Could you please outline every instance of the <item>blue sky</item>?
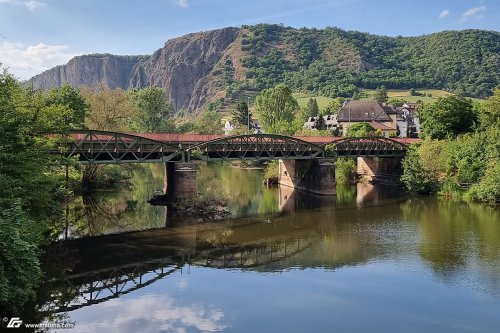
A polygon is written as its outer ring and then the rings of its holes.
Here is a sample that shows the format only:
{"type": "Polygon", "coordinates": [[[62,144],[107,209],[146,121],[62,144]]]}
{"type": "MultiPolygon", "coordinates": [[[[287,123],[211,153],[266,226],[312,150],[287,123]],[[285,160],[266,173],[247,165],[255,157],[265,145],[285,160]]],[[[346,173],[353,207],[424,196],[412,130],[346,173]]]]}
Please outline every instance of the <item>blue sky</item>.
{"type": "Polygon", "coordinates": [[[411,36],[446,30],[479,29],[500,31],[500,0],[302,0],[253,0],[247,1],[229,0],[27,0],[0,0],[0,61],[10,72],[23,79],[59,64],[65,64],[72,56],[91,53],[136,54],[149,54],[161,47],[168,39],[188,33],[230,26],[261,23],[282,23],[288,26],[322,28],[328,26],[394,36],[398,35],[411,36]]]}

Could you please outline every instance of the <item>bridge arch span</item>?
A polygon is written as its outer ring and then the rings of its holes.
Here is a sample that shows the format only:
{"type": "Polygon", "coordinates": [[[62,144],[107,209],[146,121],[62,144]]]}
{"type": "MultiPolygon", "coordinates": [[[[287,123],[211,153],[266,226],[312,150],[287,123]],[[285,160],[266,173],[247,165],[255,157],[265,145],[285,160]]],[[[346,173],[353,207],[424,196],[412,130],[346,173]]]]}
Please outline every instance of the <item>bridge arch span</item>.
{"type": "Polygon", "coordinates": [[[182,155],[179,148],[172,144],[154,140],[149,138],[138,135],[113,131],[93,130],[73,130],[66,134],[52,134],[51,137],[55,137],[61,145],[66,147],[64,154],[66,158],[71,158],[76,157],[81,164],[104,164],[127,163],[156,162],[166,162],[180,160],[182,155]]]}
{"type": "Polygon", "coordinates": [[[393,139],[381,137],[375,137],[372,136],[368,137],[349,137],[336,140],[323,144],[323,148],[328,151],[328,146],[334,145],[331,149],[335,151],[337,156],[342,157],[346,157],[350,156],[355,157],[400,157],[404,156],[408,148],[406,144],[393,139]]]}
{"type": "Polygon", "coordinates": [[[281,160],[291,159],[295,160],[308,159],[321,159],[324,155],[324,149],[320,145],[289,136],[273,134],[247,134],[243,135],[227,136],[204,142],[190,147],[186,150],[188,162],[192,159],[199,159],[207,161],[216,160],[281,160]]]}

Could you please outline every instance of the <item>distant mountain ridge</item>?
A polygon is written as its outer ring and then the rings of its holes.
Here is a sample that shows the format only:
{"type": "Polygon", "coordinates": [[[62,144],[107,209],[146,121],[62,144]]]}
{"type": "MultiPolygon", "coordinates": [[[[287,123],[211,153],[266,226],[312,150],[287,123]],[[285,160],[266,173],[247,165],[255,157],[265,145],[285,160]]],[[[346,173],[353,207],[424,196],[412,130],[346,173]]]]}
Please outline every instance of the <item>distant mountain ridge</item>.
{"type": "Polygon", "coordinates": [[[284,82],[296,91],[308,91],[331,97],[340,96],[350,97],[357,88],[373,88],[383,84],[390,88],[408,89],[413,88],[437,88],[476,97],[486,97],[494,87],[500,85],[500,33],[495,31],[470,30],[458,31],[447,31],[416,37],[386,37],[335,28],[315,29],[296,29],[279,25],[260,24],[253,26],[232,27],[190,34],[170,40],[160,49],[149,56],[119,56],[108,54],[94,54],[75,57],[65,65],[55,67],[31,78],[27,83],[37,89],[49,89],[67,83],[75,87],[95,85],[101,83],[112,88],[139,88],[152,85],[162,87],[168,92],[176,110],[185,109],[191,112],[197,112],[213,103],[238,95],[239,91],[257,91],[284,82]]]}

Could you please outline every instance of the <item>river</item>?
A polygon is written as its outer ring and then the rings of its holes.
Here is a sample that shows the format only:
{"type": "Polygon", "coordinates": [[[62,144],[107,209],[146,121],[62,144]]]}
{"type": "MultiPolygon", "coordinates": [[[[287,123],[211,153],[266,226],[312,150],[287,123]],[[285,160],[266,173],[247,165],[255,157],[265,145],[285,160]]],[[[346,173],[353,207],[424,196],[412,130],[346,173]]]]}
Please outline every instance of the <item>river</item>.
{"type": "Polygon", "coordinates": [[[427,197],[412,197],[395,190],[382,189],[366,184],[338,187],[336,197],[320,197],[294,192],[284,187],[264,188],[262,170],[244,170],[223,165],[200,166],[198,188],[216,187],[230,198],[230,216],[222,220],[191,219],[160,206],[152,206],[147,203],[155,191],[163,189],[163,168],[157,164],[134,170],[129,185],[80,197],[68,207],[68,226],[60,232],[60,241],[50,247],[43,259],[47,282],[39,289],[37,302],[25,316],[24,321],[43,320],[47,323],[74,322],[74,329],[54,330],[62,332],[433,332],[498,332],[500,328],[500,209],[427,197]]]}

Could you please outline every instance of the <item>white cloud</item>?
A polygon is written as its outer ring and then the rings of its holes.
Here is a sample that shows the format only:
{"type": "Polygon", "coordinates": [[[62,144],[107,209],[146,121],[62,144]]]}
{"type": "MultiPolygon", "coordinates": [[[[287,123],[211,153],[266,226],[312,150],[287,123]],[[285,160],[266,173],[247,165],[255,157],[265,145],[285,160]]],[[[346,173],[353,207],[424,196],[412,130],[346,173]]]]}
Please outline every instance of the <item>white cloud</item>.
{"type": "Polygon", "coordinates": [[[45,4],[39,1],[31,0],[29,1],[24,1],[23,3],[28,9],[33,11],[34,10],[40,7],[46,6],[45,5],[45,4]]]}
{"type": "Polygon", "coordinates": [[[449,16],[450,12],[449,10],[444,10],[440,12],[439,17],[440,18],[444,18],[448,16],[449,16]]]}
{"type": "Polygon", "coordinates": [[[187,8],[189,6],[188,1],[189,0],[175,0],[174,4],[175,3],[178,6],[183,8],[187,8]]]}
{"type": "Polygon", "coordinates": [[[77,55],[68,51],[68,46],[64,45],[48,45],[41,43],[37,45],[25,45],[21,43],[15,43],[8,41],[4,41],[0,43],[0,62],[2,66],[8,68],[10,73],[22,79],[27,79],[34,75],[41,73],[43,71],[58,65],[65,64],[68,60],[77,55]]]}
{"type": "Polygon", "coordinates": [[[222,323],[224,316],[223,311],[210,305],[194,304],[179,305],[172,299],[167,296],[144,295],[137,298],[129,299],[123,298],[113,299],[94,307],[86,308],[82,318],[72,317],[78,323],[72,331],[76,333],[91,332],[121,333],[166,331],[171,332],[183,332],[193,330],[207,332],[220,331],[226,327],[222,323]],[[84,321],[88,318],[92,318],[91,324],[84,321]]]}
{"type": "Polygon", "coordinates": [[[0,4],[22,5],[28,9],[32,11],[38,8],[45,6],[45,3],[35,0],[0,0],[0,4]]]}
{"type": "Polygon", "coordinates": [[[464,12],[462,15],[461,21],[466,21],[470,19],[479,19],[483,18],[482,12],[483,14],[486,10],[486,8],[484,5],[478,7],[472,8],[464,12]]]}

